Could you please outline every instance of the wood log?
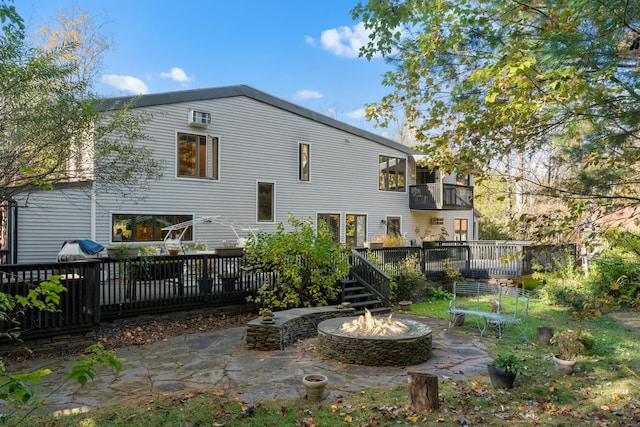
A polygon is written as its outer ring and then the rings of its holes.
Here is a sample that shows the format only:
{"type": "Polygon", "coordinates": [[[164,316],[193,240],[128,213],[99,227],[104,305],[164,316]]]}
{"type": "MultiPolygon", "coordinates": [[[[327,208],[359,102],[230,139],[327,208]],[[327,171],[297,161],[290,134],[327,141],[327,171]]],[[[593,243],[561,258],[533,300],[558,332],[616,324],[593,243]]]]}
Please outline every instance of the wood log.
{"type": "Polygon", "coordinates": [[[409,405],[413,412],[431,412],[437,410],[439,407],[438,384],[438,378],[436,375],[414,372],[408,372],[409,394],[409,405]]]}

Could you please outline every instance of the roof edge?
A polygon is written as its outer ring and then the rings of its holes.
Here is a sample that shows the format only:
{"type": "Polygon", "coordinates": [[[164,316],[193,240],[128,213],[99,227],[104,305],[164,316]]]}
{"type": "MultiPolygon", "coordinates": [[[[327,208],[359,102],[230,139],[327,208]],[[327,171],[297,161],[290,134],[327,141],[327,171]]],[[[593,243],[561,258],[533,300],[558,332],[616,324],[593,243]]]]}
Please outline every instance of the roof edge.
{"type": "Polygon", "coordinates": [[[130,104],[133,108],[141,108],[162,105],[205,100],[244,96],[309,119],[349,133],[358,136],[368,139],[397,150],[410,154],[415,153],[413,149],[390,139],[346,123],[258,90],[247,85],[228,86],[151,94],[108,98],[104,98],[98,105],[98,111],[103,112],[120,109],[130,104]]]}

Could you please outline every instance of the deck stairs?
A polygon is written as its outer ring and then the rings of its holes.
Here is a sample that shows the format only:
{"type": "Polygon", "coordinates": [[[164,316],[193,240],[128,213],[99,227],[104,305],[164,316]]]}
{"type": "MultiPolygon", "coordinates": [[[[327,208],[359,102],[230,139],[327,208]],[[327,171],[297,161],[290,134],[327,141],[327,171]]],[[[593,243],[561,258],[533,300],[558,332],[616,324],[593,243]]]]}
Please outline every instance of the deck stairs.
{"type": "Polygon", "coordinates": [[[372,292],[365,286],[356,279],[350,278],[345,278],[340,281],[342,288],[342,302],[348,302],[355,310],[355,315],[363,315],[365,308],[370,311],[372,315],[382,314],[386,314],[390,313],[391,309],[390,307],[385,307],[384,303],[372,292]]]}

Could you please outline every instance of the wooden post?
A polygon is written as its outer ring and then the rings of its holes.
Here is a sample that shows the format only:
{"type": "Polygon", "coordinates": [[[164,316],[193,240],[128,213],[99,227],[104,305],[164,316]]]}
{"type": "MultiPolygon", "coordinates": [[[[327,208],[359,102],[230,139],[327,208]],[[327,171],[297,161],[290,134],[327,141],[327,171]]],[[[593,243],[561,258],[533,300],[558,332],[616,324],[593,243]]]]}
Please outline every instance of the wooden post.
{"type": "Polygon", "coordinates": [[[434,375],[415,372],[408,372],[409,394],[409,404],[413,412],[431,412],[437,410],[439,407],[438,384],[438,377],[434,375]]]}

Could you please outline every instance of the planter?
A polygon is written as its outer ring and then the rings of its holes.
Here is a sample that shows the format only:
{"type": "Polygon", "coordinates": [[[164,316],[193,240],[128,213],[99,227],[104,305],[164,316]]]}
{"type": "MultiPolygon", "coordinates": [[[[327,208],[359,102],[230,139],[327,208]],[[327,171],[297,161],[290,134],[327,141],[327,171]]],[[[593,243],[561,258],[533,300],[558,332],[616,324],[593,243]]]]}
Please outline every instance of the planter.
{"type": "Polygon", "coordinates": [[[432,249],[436,247],[435,242],[427,241],[423,241],[422,244],[423,249],[432,249]]]}
{"type": "Polygon", "coordinates": [[[303,377],[303,384],[305,388],[306,392],[306,396],[307,400],[314,401],[320,401],[323,399],[324,393],[328,380],[326,376],[319,374],[311,374],[303,377]]]}
{"type": "Polygon", "coordinates": [[[403,311],[409,311],[412,303],[411,301],[401,301],[397,304],[399,304],[399,308],[403,311]]]}
{"type": "Polygon", "coordinates": [[[538,327],[537,330],[537,340],[538,344],[545,345],[549,345],[551,339],[553,335],[553,329],[549,327],[538,327]]]}
{"type": "Polygon", "coordinates": [[[463,326],[465,321],[465,314],[453,314],[453,318],[452,323],[453,326],[458,327],[463,326]]]}
{"type": "Polygon", "coordinates": [[[242,256],[243,254],[243,248],[241,247],[220,247],[214,249],[214,253],[219,256],[222,257],[233,257],[242,256]]]}
{"type": "Polygon", "coordinates": [[[370,249],[382,249],[383,247],[383,243],[381,242],[364,242],[364,247],[370,249]]]}
{"type": "Polygon", "coordinates": [[[200,293],[204,295],[210,294],[212,290],[213,286],[213,279],[209,278],[203,278],[198,281],[200,293]]]}
{"type": "Polygon", "coordinates": [[[228,277],[222,277],[221,280],[223,291],[229,292],[231,291],[235,291],[235,285],[238,278],[237,276],[232,276],[228,277]]]}
{"type": "Polygon", "coordinates": [[[110,259],[115,260],[121,260],[134,259],[139,256],[139,247],[130,247],[126,248],[116,247],[112,247],[107,249],[107,254],[110,259]]]}
{"type": "Polygon", "coordinates": [[[487,366],[491,382],[494,388],[501,388],[512,389],[513,385],[516,375],[510,372],[505,371],[493,365],[489,364],[487,366]]]}
{"type": "Polygon", "coordinates": [[[575,366],[577,362],[576,360],[567,360],[561,359],[554,355],[553,360],[555,364],[556,370],[560,373],[564,375],[568,375],[573,373],[575,366]]]}
{"type": "Polygon", "coordinates": [[[168,254],[171,256],[175,256],[179,255],[180,250],[178,249],[168,249],[168,254]]]}

